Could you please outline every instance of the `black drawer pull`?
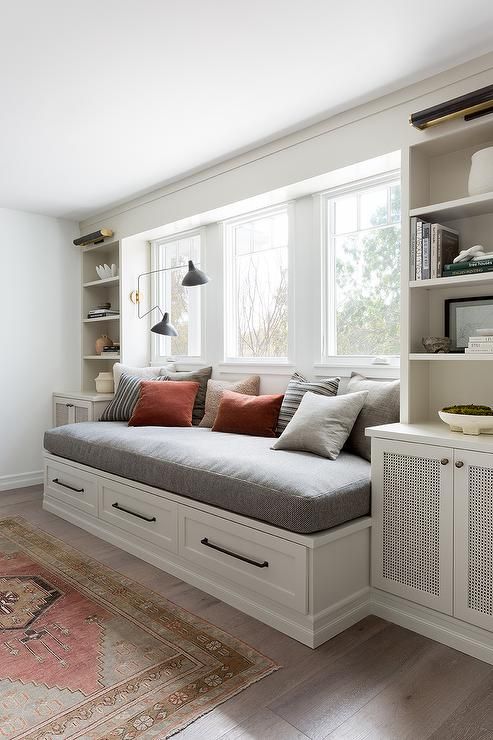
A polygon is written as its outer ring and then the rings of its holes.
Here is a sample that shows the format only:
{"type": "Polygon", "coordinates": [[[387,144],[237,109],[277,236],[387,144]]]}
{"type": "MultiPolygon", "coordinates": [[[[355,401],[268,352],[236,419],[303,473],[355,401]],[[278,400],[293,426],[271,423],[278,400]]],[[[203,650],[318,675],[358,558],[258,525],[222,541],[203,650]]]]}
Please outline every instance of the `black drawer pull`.
{"type": "Polygon", "coordinates": [[[210,542],[207,537],[200,540],[201,544],[235,558],[254,566],[261,568],[265,568],[269,566],[268,561],[259,562],[249,558],[223,548],[217,545],[210,542]]]}
{"type": "Polygon", "coordinates": [[[57,478],[56,478],[52,480],[52,482],[57,484],[68,489],[78,493],[82,493],[84,492],[84,488],[79,489],[69,485],[62,482],[57,478]]]}
{"type": "Polygon", "coordinates": [[[155,517],[147,517],[137,512],[135,512],[119,505],[117,502],[112,504],[112,507],[124,512],[130,514],[147,522],[153,522],[157,521],[155,517]]]}

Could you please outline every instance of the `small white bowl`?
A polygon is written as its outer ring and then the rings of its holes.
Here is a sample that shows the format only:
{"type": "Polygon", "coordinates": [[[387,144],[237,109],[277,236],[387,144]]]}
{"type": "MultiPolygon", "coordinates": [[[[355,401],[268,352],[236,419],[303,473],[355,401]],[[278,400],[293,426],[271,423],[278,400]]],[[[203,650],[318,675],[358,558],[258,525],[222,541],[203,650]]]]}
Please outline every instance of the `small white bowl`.
{"type": "Polygon", "coordinates": [[[451,431],[460,432],[467,435],[493,434],[493,416],[484,416],[457,414],[447,412],[439,411],[438,414],[440,418],[445,424],[449,425],[451,431]]]}

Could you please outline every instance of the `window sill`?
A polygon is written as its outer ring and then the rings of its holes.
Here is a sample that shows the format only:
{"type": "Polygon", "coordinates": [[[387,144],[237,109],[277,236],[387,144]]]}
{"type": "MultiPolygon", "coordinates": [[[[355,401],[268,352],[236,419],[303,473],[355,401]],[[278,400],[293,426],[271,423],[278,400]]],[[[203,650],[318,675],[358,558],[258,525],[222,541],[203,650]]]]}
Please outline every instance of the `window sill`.
{"type": "Polygon", "coordinates": [[[262,375],[268,374],[275,375],[292,375],[295,369],[295,364],[288,362],[265,362],[240,360],[240,361],[231,360],[218,363],[218,369],[220,373],[229,374],[235,374],[250,373],[262,375]]]}
{"type": "Polygon", "coordinates": [[[350,377],[353,372],[359,372],[369,378],[381,378],[398,379],[400,376],[400,368],[399,363],[394,360],[392,364],[374,364],[370,362],[356,358],[352,359],[347,357],[342,358],[334,358],[323,363],[314,364],[314,373],[316,377],[322,377],[328,374],[344,377],[350,377]]]}

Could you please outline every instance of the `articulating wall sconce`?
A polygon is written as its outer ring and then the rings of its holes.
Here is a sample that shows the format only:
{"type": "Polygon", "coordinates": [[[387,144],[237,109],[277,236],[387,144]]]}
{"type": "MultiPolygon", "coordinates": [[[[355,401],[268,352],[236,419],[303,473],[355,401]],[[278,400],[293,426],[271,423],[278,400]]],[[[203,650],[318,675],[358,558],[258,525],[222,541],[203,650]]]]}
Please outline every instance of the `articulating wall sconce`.
{"type": "MultiPolygon", "coordinates": [[[[158,304],[141,315],[140,306],[143,296],[140,286],[141,279],[147,276],[165,272],[187,266],[187,265],[178,265],[168,268],[164,268],[140,274],[137,283],[137,290],[130,292],[130,300],[138,306],[138,319],[144,318],[157,308],[161,312],[162,318],[159,322],[152,327],[151,331],[157,334],[168,336],[177,336],[178,334],[175,328],[169,321],[169,313],[161,311],[158,304]]],[[[193,287],[203,285],[209,282],[209,277],[202,271],[195,267],[190,259],[188,263],[188,271],[184,277],[181,284],[186,287],[193,287]]]]}

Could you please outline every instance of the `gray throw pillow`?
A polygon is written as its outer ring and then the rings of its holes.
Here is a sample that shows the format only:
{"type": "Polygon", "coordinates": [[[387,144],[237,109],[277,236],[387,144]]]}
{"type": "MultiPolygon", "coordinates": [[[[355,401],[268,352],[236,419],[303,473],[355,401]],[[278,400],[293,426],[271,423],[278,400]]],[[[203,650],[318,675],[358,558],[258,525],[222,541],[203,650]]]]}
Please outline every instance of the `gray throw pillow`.
{"type": "Polygon", "coordinates": [[[367,392],[357,392],[346,395],[329,397],[321,396],[308,391],[303,397],[295,414],[282,434],[271,448],[275,450],[289,450],[310,452],[320,456],[335,460],[339,454],[367,397],[367,392]]]}
{"type": "Polygon", "coordinates": [[[99,420],[103,422],[110,421],[129,421],[140,396],[140,388],[143,380],[161,381],[165,381],[167,378],[159,377],[144,377],[122,374],[119,380],[119,383],[113,398],[103,412],[99,420]]]}
{"type": "Polygon", "coordinates": [[[211,377],[212,371],[212,367],[206,367],[193,371],[175,371],[177,372],[167,371],[165,368],[161,369],[161,377],[167,380],[180,381],[192,381],[200,383],[193,409],[192,418],[192,425],[198,426],[205,413],[205,403],[208,381],[211,377]]]}
{"type": "Polygon", "coordinates": [[[308,381],[304,376],[296,371],[291,378],[286,389],[284,397],[279,414],[276,435],[279,436],[284,430],[295,414],[305,393],[310,392],[326,396],[333,396],[337,395],[340,377],[326,378],[315,381],[308,381]]]}
{"type": "Polygon", "coordinates": [[[368,395],[362,410],[354,425],[351,433],[345,445],[345,449],[371,462],[371,439],[365,435],[365,429],[374,426],[399,422],[400,418],[400,380],[386,381],[379,381],[366,378],[353,372],[344,392],[346,394],[362,391],[367,391],[368,395]]]}

